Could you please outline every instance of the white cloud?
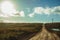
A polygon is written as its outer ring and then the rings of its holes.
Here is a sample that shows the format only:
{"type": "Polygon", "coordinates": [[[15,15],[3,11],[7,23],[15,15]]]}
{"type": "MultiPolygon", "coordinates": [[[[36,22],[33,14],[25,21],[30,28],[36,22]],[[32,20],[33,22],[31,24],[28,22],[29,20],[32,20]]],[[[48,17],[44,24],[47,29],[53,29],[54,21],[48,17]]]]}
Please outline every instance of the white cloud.
{"type": "Polygon", "coordinates": [[[49,7],[44,8],[42,7],[35,7],[33,13],[29,14],[30,17],[34,17],[35,14],[41,14],[39,15],[44,14],[48,15],[53,14],[60,14],[60,6],[56,6],[56,7],[49,8],[49,7]]]}
{"type": "Polygon", "coordinates": [[[0,12],[0,17],[8,17],[8,16],[1,13],[0,12]]]}
{"type": "Polygon", "coordinates": [[[45,8],[41,7],[37,7],[34,9],[34,13],[41,14],[48,14],[49,15],[52,11],[51,12],[52,9],[48,7],[45,8]]]}
{"type": "Polygon", "coordinates": [[[3,1],[0,6],[1,6],[1,12],[5,14],[11,15],[15,13],[16,11],[16,10],[13,4],[9,1],[3,1]]]}
{"type": "Polygon", "coordinates": [[[24,11],[20,11],[19,15],[22,17],[25,17],[24,11]]]}
{"type": "Polygon", "coordinates": [[[44,9],[43,7],[37,7],[35,8],[34,9],[34,13],[41,14],[43,13],[44,9]]]}
{"type": "Polygon", "coordinates": [[[0,16],[1,17],[7,17],[16,16],[14,14],[10,14],[9,16],[9,14],[5,14],[1,13],[0,16]]]}
{"type": "Polygon", "coordinates": [[[0,17],[9,17],[16,16],[25,17],[25,15],[24,11],[19,11],[21,12],[16,11],[14,14],[10,13],[12,14],[8,14],[0,13],[0,17]]]}
{"type": "Polygon", "coordinates": [[[37,7],[34,9],[34,13],[40,14],[44,14],[42,13],[47,14],[56,13],[60,13],[60,6],[58,6],[51,8],[47,7],[45,8],[41,7],[37,7]]]}
{"type": "Polygon", "coordinates": [[[0,9],[1,12],[0,17],[6,17],[17,16],[25,17],[24,11],[22,11],[18,12],[13,4],[14,3],[10,3],[12,2],[5,0],[7,1],[2,1],[4,2],[0,3],[0,7],[1,11],[0,9]]]}
{"type": "Polygon", "coordinates": [[[0,3],[0,10],[1,12],[0,16],[4,17],[8,17],[15,16],[16,12],[16,10],[13,4],[9,1],[2,1],[4,2],[0,3]]]}
{"type": "Polygon", "coordinates": [[[43,13],[49,15],[51,12],[52,14],[51,8],[48,7],[44,9],[43,13]]]}
{"type": "Polygon", "coordinates": [[[31,17],[35,17],[33,16],[36,14],[32,13],[27,16],[31,17]]]}
{"type": "Polygon", "coordinates": [[[56,6],[58,7],[54,7],[52,10],[53,14],[54,13],[60,14],[60,6],[56,6]]]}

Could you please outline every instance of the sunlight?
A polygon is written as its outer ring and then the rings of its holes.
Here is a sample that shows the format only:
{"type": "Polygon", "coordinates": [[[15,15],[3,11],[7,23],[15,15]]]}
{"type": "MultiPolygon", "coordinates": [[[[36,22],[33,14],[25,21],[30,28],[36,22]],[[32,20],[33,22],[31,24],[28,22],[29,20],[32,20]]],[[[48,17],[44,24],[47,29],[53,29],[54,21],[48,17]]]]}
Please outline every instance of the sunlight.
{"type": "Polygon", "coordinates": [[[1,12],[6,15],[11,15],[15,13],[16,11],[13,4],[9,1],[3,1],[1,4],[1,12]]]}

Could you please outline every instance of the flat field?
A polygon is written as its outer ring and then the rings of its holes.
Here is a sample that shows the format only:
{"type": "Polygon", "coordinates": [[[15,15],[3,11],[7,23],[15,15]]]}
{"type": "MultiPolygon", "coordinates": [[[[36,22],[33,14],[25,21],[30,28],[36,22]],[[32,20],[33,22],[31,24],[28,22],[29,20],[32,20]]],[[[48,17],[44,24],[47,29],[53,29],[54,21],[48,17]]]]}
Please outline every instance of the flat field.
{"type": "MultiPolygon", "coordinates": [[[[28,40],[34,36],[38,33],[41,32],[43,25],[42,27],[43,23],[0,23],[0,40],[28,40]]],[[[48,31],[52,33],[52,32],[56,34],[60,37],[60,31],[50,30],[54,28],[60,29],[60,23],[47,23],[46,22],[45,27],[48,31]]]]}

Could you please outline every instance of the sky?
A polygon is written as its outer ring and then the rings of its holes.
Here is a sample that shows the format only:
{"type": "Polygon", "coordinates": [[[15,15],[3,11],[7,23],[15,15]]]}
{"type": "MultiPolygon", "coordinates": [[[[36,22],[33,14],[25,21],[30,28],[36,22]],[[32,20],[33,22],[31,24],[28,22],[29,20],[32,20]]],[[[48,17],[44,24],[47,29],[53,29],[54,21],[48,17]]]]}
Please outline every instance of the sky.
{"type": "Polygon", "coordinates": [[[44,24],[44,22],[49,23],[47,22],[52,22],[52,18],[53,20],[53,22],[60,22],[60,0],[0,0],[0,7],[1,5],[0,10],[0,21],[7,22],[13,22],[26,23],[39,23],[43,22],[44,24]]]}

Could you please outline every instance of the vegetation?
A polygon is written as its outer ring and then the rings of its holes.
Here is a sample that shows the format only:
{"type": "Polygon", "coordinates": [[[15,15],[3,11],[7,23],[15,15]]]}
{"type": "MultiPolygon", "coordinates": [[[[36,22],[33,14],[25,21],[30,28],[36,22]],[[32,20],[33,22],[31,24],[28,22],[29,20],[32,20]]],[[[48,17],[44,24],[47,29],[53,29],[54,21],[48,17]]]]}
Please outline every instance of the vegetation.
{"type": "MultiPolygon", "coordinates": [[[[20,40],[27,40],[29,39],[32,37],[37,33],[41,31],[43,23],[0,23],[0,40],[19,40],[20,39],[20,40]],[[32,34],[34,34],[32,35],[32,34]],[[25,36],[25,37],[24,37],[25,36]],[[24,39],[23,39],[24,38],[24,39]]],[[[60,37],[60,31],[57,32],[57,31],[52,31],[52,30],[50,30],[51,28],[60,28],[60,23],[53,23],[53,24],[52,23],[46,23],[45,26],[48,31],[55,33],[60,37]]]]}

